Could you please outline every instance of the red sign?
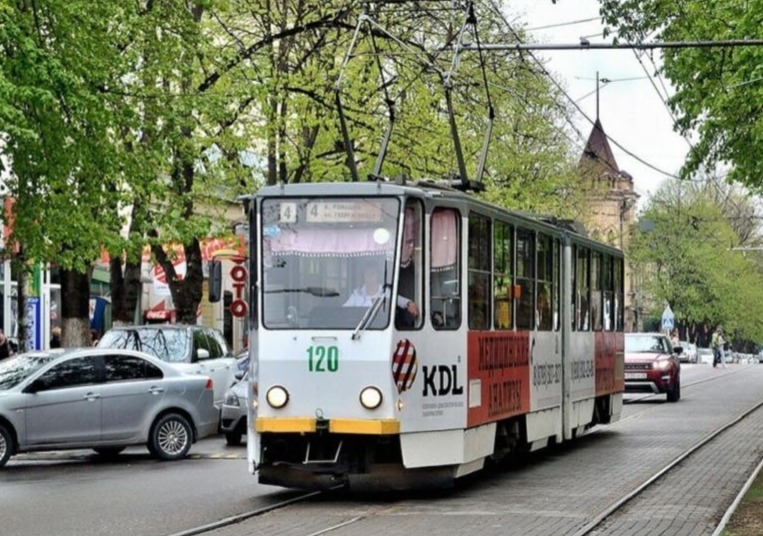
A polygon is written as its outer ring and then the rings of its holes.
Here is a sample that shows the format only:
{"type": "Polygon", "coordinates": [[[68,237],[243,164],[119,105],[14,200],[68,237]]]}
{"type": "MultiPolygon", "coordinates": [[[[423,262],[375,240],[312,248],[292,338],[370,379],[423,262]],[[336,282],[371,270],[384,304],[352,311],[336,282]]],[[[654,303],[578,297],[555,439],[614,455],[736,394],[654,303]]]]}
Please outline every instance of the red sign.
{"type": "Polygon", "coordinates": [[[248,306],[244,298],[245,294],[246,282],[248,278],[247,269],[243,265],[244,259],[236,259],[236,264],[230,269],[230,276],[233,281],[232,286],[233,286],[235,295],[230,307],[231,314],[236,317],[245,317],[248,311],[248,306]]]}
{"type": "Polygon", "coordinates": [[[616,332],[595,332],[595,387],[597,396],[624,391],[624,334],[616,332]]]}
{"type": "Polygon", "coordinates": [[[530,371],[529,358],[530,336],[529,332],[515,332],[469,332],[467,353],[468,357],[468,385],[471,390],[475,384],[473,380],[479,380],[480,394],[469,393],[468,397],[469,403],[467,425],[470,427],[525,413],[530,410],[530,371]],[[479,400],[479,405],[471,406],[475,400],[479,400]]]}

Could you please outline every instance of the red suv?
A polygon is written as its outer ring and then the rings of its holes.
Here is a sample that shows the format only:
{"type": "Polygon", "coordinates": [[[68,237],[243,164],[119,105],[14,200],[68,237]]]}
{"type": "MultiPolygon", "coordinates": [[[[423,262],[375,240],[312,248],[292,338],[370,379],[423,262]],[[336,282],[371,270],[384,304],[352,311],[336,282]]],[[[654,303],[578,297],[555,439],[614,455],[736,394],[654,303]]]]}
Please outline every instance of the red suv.
{"type": "Polygon", "coordinates": [[[680,398],[680,363],[677,355],[683,350],[679,347],[673,347],[668,337],[660,333],[625,333],[625,392],[641,392],[666,393],[668,402],[677,402],[680,398]]]}

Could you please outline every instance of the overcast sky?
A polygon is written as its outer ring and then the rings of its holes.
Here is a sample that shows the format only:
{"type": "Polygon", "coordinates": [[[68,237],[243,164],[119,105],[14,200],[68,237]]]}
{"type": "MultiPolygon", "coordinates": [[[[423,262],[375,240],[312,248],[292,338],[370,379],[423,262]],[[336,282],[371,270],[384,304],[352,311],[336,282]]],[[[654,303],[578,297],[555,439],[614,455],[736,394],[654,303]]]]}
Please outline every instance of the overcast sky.
{"type": "MultiPolygon", "coordinates": [[[[599,116],[610,143],[619,167],[633,176],[636,190],[642,196],[641,203],[667,176],[649,167],[626,153],[627,150],[654,167],[675,175],[683,163],[688,147],[686,141],[672,130],[672,119],[648,75],[653,75],[655,68],[649,55],[659,64],[659,52],[639,53],[646,72],[632,50],[585,50],[579,51],[543,51],[536,54],[548,60],[547,67],[592,121],[596,116],[595,79],[598,71],[600,79],[609,79],[610,83],[600,84],[599,101],[599,116]]],[[[516,24],[523,23],[535,42],[550,44],[576,44],[583,36],[593,43],[611,42],[611,37],[606,40],[601,36],[602,26],[599,19],[599,3],[595,0],[558,0],[556,5],[549,0],[510,0],[507,19],[516,24]],[[578,21],[596,19],[588,22],[549,28],[540,27],[578,21]]],[[[587,138],[593,125],[579,112],[574,121],[579,130],[587,138]]],[[[672,90],[664,78],[651,77],[664,96],[663,84],[671,95],[672,90]]]]}

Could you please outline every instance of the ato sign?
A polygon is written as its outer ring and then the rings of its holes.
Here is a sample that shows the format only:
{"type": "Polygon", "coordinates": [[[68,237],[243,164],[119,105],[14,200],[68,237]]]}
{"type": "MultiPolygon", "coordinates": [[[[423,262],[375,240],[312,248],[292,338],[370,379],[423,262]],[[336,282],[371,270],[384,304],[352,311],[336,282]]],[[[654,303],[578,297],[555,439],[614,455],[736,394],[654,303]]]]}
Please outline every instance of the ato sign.
{"type": "Polygon", "coordinates": [[[230,276],[233,282],[232,286],[234,290],[234,298],[230,307],[231,314],[236,317],[245,317],[248,311],[248,306],[245,299],[245,290],[248,273],[246,268],[243,264],[244,260],[242,259],[230,269],[230,276]]]}

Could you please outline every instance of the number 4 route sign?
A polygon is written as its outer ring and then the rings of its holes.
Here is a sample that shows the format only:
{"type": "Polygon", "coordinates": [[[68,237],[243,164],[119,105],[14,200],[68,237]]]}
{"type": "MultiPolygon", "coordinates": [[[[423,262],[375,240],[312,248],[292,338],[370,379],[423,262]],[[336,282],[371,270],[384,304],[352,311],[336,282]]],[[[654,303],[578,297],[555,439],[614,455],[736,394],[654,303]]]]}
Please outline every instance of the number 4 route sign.
{"type": "Polygon", "coordinates": [[[668,304],[663,312],[662,317],[662,328],[665,332],[674,329],[674,324],[675,318],[673,312],[668,304]]]}

